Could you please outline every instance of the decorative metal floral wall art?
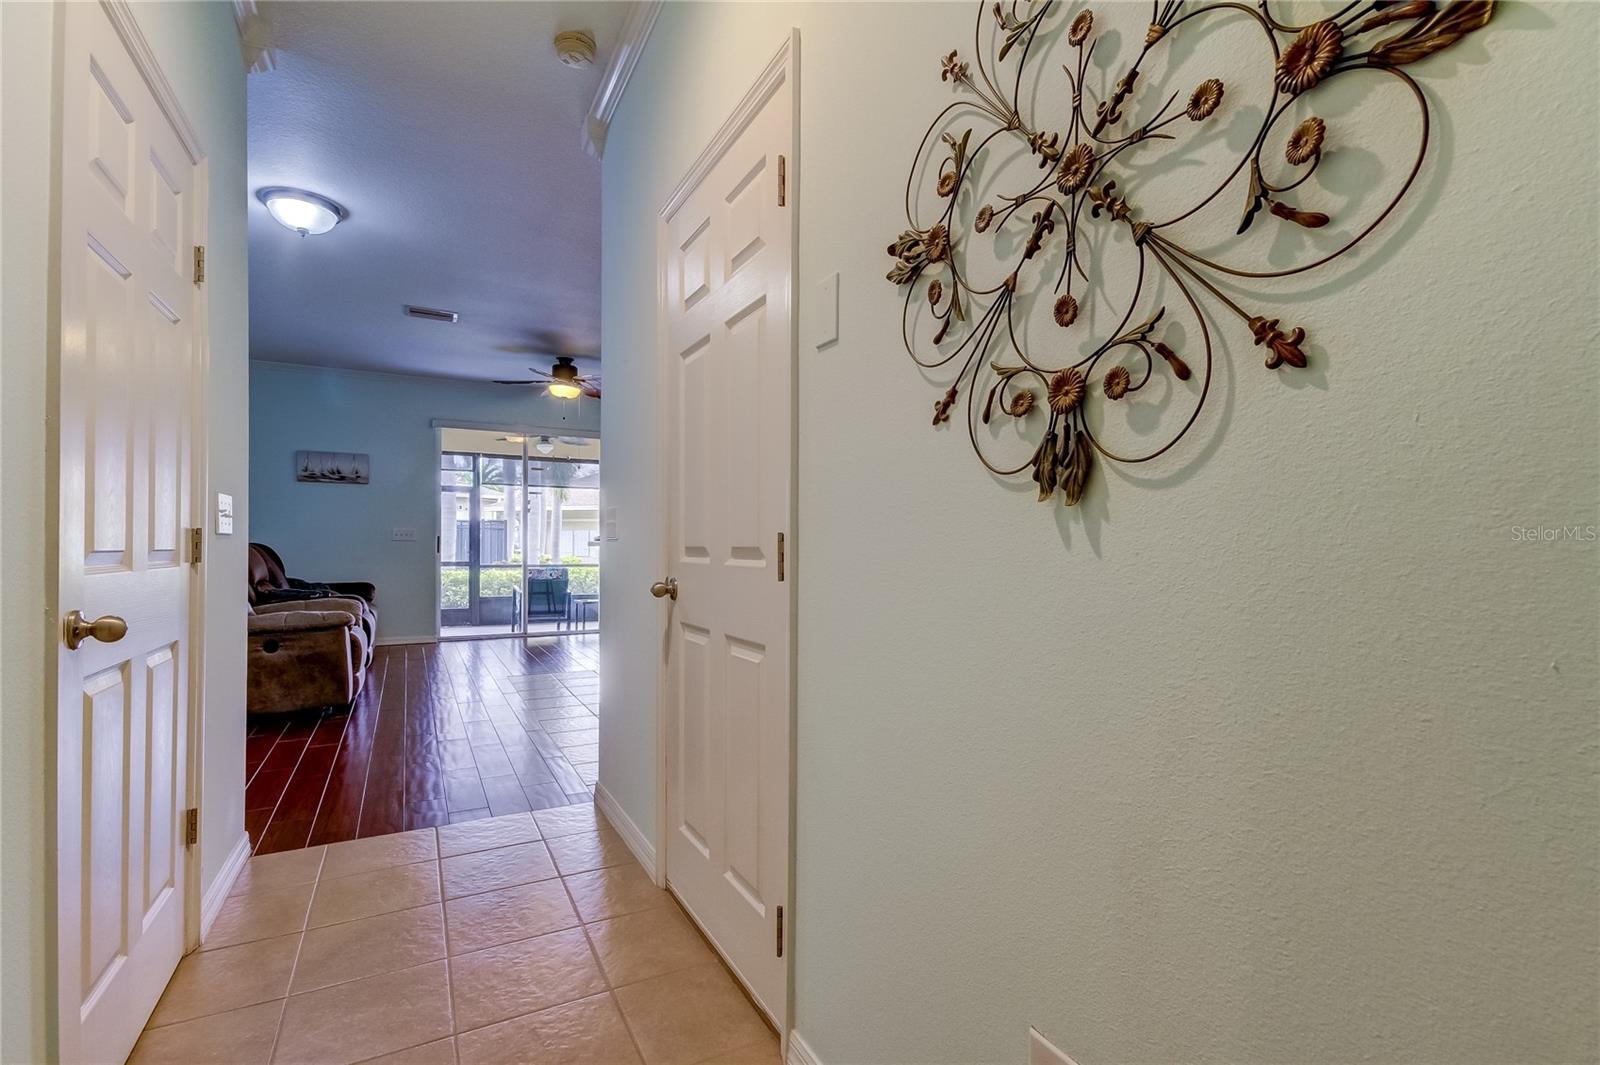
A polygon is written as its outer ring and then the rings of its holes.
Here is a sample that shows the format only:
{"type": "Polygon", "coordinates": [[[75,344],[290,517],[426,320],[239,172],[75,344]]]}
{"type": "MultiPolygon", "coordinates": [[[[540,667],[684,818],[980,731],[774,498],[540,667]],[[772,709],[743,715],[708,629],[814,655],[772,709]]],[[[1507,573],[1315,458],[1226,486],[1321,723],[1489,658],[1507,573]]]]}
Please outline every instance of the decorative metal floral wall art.
{"type": "Polygon", "coordinates": [[[1335,261],[1371,234],[1409,192],[1425,163],[1430,103],[1406,67],[1445,48],[1488,22],[1494,0],[1356,0],[1326,19],[1294,26],[1275,17],[1269,2],[1186,4],[1178,0],[1153,0],[1148,31],[1101,99],[1090,98],[1091,59],[1099,42],[1093,8],[1057,13],[1056,0],[1006,0],[979,9],[971,59],[956,50],[941,58],[941,77],[958,95],[931,123],[918,149],[906,187],[907,227],[890,246],[888,280],[906,289],[902,328],[907,351],[923,369],[960,368],[934,406],[933,425],[948,422],[964,393],[969,437],[982,463],[999,476],[1031,474],[1042,501],[1080,502],[1096,460],[1140,464],[1168,452],[1196,422],[1211,388],[1214,343],[1200,304],[1240,323],[1240,333],[1262,349],[1267,370],[1291,372],[1308,366],[1305,329],[1256,310],[1219,288],[1301,274],[1335,261]],[[1361,69],[1397,79],[1413,96],[1421,118],[1415,158],[1393,197],[1336,249],[1289,268],[1242,269],[1191,248],[1173,227],[1205,212],[1232,211],[1229,228],[1237,236],[1264,224],[1322,229],[1331,216],[1302,203],[1334,125],[1313,114],[1289,128],[1284,116],[1314,107],[1319,88],[1361,69]],[[1195,203],[1164,219],[1146,212],[1129,180],[1128,152],[1164,146],[1213,117],[1227,97],[1224,81],[1207,77],[1185,97],[1175,92],[1147,121],[1133,125],[1143,65],[1178,38],[1204,35],[1202,14],[1241,14],[1256,22],[1271,48],[1270,101],[1248,146],[1218,185],[1206,185],[1195,203]],[[1137,278],[1112,312],[1118,326],[1083,343],[1064,365],[1017,329],[1018,291],[1048,295],[1055,327],[1083,332],[1095,260],[1088,229],[1096,225],[1124,226],[1136,253],[1137,278]],[[1186,383],[1198,372],[1198,396],[1185,421],[1146,452],[1122,455],[1097,438],[1086,416],[1091,404],[1129,402],[1160,373],[1186,383]],[[1024,104],[1023,77],[1044,37],[1063,28],[1070,61],[1061,67],[1067,104],[1058,115],[1024,104]],[[977,426],[1010,417],[1022,428],[1046,423],[1031,456],[1017,466],[994,462],[987,454],[977,426]],[[1026,151],[1038,171],[1016,187],[983,197],[975,175],[985,153],[1026,151]],[[966,267],[968,250],[985,241],[999,254],[1003,234],[1014,242],[997,285],[979,284],[966,267]],[[1158,277],[1170,285],[1194,331],[1172,329],[1174,315],[1150,294],[1158,277]],[[916,184],[919,175],[933,183],[937,209],[932,218],[918,218],[916,184]],[[1280,152],[1290,177],[1270,181],[1263,158],[1280,152]],[[1045,267],[1042,252],[1056,242],[1064,252],[1059,271],[1045,267]],[[1198,335],[1196,369],[1178,349],[1190,335],[1198,335]],[[983,28],[993,20],[993,63],[985,59],[983,28]],[[916,325],[926,315],[932,337],[919,341],[916,325]]]}

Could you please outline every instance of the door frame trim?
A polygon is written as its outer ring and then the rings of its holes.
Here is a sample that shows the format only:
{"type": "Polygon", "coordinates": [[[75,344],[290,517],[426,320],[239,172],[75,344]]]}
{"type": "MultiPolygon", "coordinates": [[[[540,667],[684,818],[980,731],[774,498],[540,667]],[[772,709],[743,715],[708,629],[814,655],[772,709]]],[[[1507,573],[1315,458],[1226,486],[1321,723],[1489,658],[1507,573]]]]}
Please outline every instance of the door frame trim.
{"type": "MultiPolygon", "coordinates": [[[[670,193],[658,215],[656,231],[656,338],[654,354],[658,366],[664,364],[668,347],[665,251],[667,222],[697,188],[775,92],[786,84],[790,87],[789,143],[786,158],[786,203],[790,232],[790,252],[788,273],[791,431],[789,456],[791,471],[785,582],[788,586],[790,689],[788,693],[789,757],[788,883],[785,887],[785,1021],[780,1030],[780,1055],[787,1055],[788,1031],[794,1015],[795,994],[794,901],[798,857],[796,848],[797,750],[797,680],[799,673],[797,602],[799,506],[798,501],[798,404],[799,320],[797,305],[799,259],[800,85],[800,30],[792,27],[758,76],[670,193]]],[[[669,691],[665,653],[657,657],[654,709],[656,721],[656,805],[653,879],[657,887],[667,889],[669,691]]],[[[657,485],[669,485],[670,461],[666,445],[670,403],[666,388],[656,389],[657,485]]],[[[657,573],[669,573],[671,522],[663,526],[659,542],[657,573]]]]}
{"type": "MultiPolygon", "coordinates": [[[[194,845],[186,849],[186,892],[185,951],[196,949],[209,926],[203,906],[204,805],[203,794],[206,687],[205,680],[206,602],[214,540],[211,523],[210,412],[211,354],[209,342],[210,304],[209,283],[200,283],[195,294],[194,354],[190,420],[190,525],[201,529],[202,563],[197,567],[191,565],[189,597],[189,698],[187,807],[200,810],[202,823],[194,845]]],[[[209,163],[203,156],[195,165],[195,243],[209,247],[209,163]]],[[[241,837],[249,839],[240,825],[241,837]]]]}

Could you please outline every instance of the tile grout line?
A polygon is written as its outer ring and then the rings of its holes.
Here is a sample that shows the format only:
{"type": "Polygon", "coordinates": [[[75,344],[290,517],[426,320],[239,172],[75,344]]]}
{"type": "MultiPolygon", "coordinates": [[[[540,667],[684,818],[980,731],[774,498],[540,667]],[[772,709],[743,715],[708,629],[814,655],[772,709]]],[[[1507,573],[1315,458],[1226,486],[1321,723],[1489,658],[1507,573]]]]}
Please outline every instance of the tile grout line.
{"type": "Polygon", "coordinates": [[[610,973],[606,969],[594,945],[588,922],[578,907],[577,901],[566,881],[566,877],[562,875],[560,882],[567,895],[592,956],[606,986],[606,997],[620,1019],[640,1062],[646,1061],[643,1050],[622,1006],[615,993],[616,989],[610,973]]]}
{"type": "MultiPolygon", "coordinates": [[[[431,860],[440,865],[440,905],[445,902],[471,898],[499,891],[562,879],[568,876],[586,875],[638,863],[631,856],[622,862],[615,865],[597,867],[593,869],[577,870],[570,874],[562,874],[559,870],[552,876],[519,881],[482,889],[470,891],[450,899],[445,899],[442,875],[442,862],[447,858],[436,851],[436,858],[382,865],[371,868],[324,878],[321,871],[326,861],[326,853],[319,865],[318,879],[313,884],[313,896],[308,905],[308,919],[310,906],[315,900],[315,889],[321,886],[324,880],[328,882],[336,882],[385,871],[410,868],[426,864],[431,860]]],[[[330,928],[358,921],[433,905],[433,903],[423,902],[413,906],[402,906],[397,908],[331,922],[313,927],[307,924],[304,930],[309,931],[324,928],[330,928]]],[[[525,846],[531,843],[543,844],[548,854],[548,839],[542,836],[534,839],[465,851],[447,857],[451,859],[489,853],[493,851],[525,846]]],[[[294,933],[288,932],[279,932],[226,944],[210,949],[219,950],[258,942],[294,933]]],[[[565,836],[549,837],[554,839],[571,838],[587,833],[570,833],[565,836]]],[[[437,833],[437,828],[431,827],[409,831],[433,831],[437,833]]],[[[229,898],[243,898],[251,893],[247,891],[229,898]]],[[[338,845],[336,843],[315,845],[324,848],[338,845]]],[[[387,836],[376,836],[363,839],[383,839],[387,836]]],[[[545,811],[517,811],[530,814],[545,811]]],[[[497,820],[499,818],[483,818],[478,821],[497,820]]],[[[302,885],[281,885],[286,889],[302,885]]],[[[338,843],[358,842],[355,840],[345,840],[338,843]]],[[[645,911],[627,911],[632,914],[645,911]]],[[[518,814],[514,813],[506,816],[514,817],[518,814]]],[[[625,916],[628,914],[618,914],[612,916],[625,916]]],[[[477,822],[462,822],[466,824],[473,824],[477,822]]],[[[552,807],[551,809],[560,809],[563,807],[552,807]]],[[[398,835],[398,832],[386,835],[398,835]]],[[[435,846],[438,846],[436,834],[435,846]]],[[[552,855],[552,867],[555,867],[552,855]]],[[[580,803],[568,805],[585,805],[580,803]]],[[[608,917],[600,920],[612,919],[608,917]]]]}
{"type": "MultiPolygon", "coordinates": [[[[575,928],[584,934],[585,940],[590,952],[590,956],[602,978],[605,988],[604,994],[608,995],[619,1014],[623,1016],[626,1028],[626,1018],[621,1009],[620,1004],[610,993],[622,986],[631,986],[627,984],[618,985],[606,970],[598,955],[588,925],[614,920],[621,917],[650,911],[632,911],[628,914],[616,915],[597,919],[593,921],[586,921],[578,911],[575,900],[565,882],[565,877],[556,877],[561,880],[569,902],[573,907],[573,914],[578,924],[562,929],[555,929],[519,939],[491,945],[480,949],[482,951],[499,949],[559,934],[564,931],[570,931],[575,928]]],[[[309,928],[298,934],[296,959],[291,969],[288,984],[282,997],[276,1000],[269,999],[265,1001],[277,1001],[283,1004],[280,1010],[280,1015],[277,1028],[275,1032],[272,1052],[275,1053],[278,1040],[281,1035],[282,1016],[286,1015],[286,1004],[288,999],[299,996],[311,994],[377,977],[422,967],[433,962],[424,961],[392,968],[388,968],[356,977],[336,981],[332,983],[298,992],[293,991],[293,980],[298,970],[298,960],[303,948],[303,941],[306,935],[315,930],[309,928]]],[[[434,960],[444,960],[447,965],[447,987],[451,998],[449,1003],[451,1011],[451,1035],[428,1039],[424,1039],[420,1042],[404,1047],[396,1048],[385,1052],[385,1054],[400,1052],[447,1038],[453,1039],[466,1032],[455,1032],[455,1022],[453,996],[454,991],[453,982],[450,978],[452,971],[451,965],[452,956],[449,952],[449,942],[448,923],[444,927],[444,933],[446,941],[446,954],[444,958],[434,960]]],[[[473,1027],[470,1031],[476,1031],[542,1012],[585,999],[594,996],[579,994],[571,998],[545,1004],[535,1009],[473,1027]]],[[[401,913],[416,909],[431,908],[434,904],[425,903],[420,906],[414,907],[407,907],[382,914],[371,915],[367,918],[359,918],[355,920],[371,919],[373,917],[388,916],[394,913],[401,913]]],[[[636,983],[695,967],[691,965],[663,971],[630,983],[636,983]]],[[[246,1007],[230,1007],[229,1009],[216,1011],[215,1013],[203,1014],[194,1018],[186,1018],[186,1020],[198,1020],[246,1007]]],[[[321,872],[326,862],[326,852],[319,861],[319,867],[317,884],[321,883],[321,872]]],[[[582,870],[566,875],[573,876],[578,875],[583,872],[593,872],[599,870],[582,870]]],[[[351,922],[336,922],[335,924],[321,927],[334,927],[338,924],[351,922]]],[[[435,860],[436,864],[442,862],[442,857],[435,860]]],[[[466,852],[467,853],[485,853],[484,851],[466,852]]],[[[533,883],[549,882],[547,881],[533,881],[533,883]]],[[[630,1038],[632,1037],[631,1027],[629,1028],[630,1038]]],[[[383,868],[397,868],[395,867],[379,867],[383,868]]],[[[572,838],[570,837],[555,837],[559,838],[572,838]]],[[[440,875],[442,878],[442,865],[440,875]]],[[[380,1053],[379,1057],[385,1056],[380,1053]]],[[[441,904],[441,913],[443,908],[441,904]]],[[[369,1058],[364,1060],[373,1060],[369,1058]]]]}
{"type": "Polygon", "coordinates": [[[442,845],[437,827],[434,827],[435,857],[440,896],[440,913],[443,930],[444,948],[446,1006],[449,1018],[449,1035],[453,1060],[459,1063],[459,1046],[456,1040],[456,1020],[454,1000],[454,988],[448,912],[443,872],[443,862],[442,845]]]}
{"type": "MultiPolygon", "coordinates": [[[[382,1057],[399,1053],[445,1039],[451,1040],[452,1056],[459,1063],[459,1058],[455,1046],[455,1027],[453,997],[453,985],[451,981],[449,958],[448,919],[445,915],[442,866],[442,859],[439,855],[439,845],[436,827],[431,827],[427,830],[434,832],[434,848],[435,856],[433,860],[440,889],[440,900],[439,905],[445,943],[445,955],[443,959],[446,977],[445,990],[445,1004],[449,1018],[447,1035],[429,1038],[385,1051],[380,1054],[360,1060],[369,1062],[375,1057],[382,1057]]],[[[329,985],[326,987],[336,987],[356,983],[362,980],[404,972],[434,964],[436,961],[426,961],[394,969],[385,970],[365,976],[329,985]]],[[[404,912],[406,910],[398,910],[369,916],[385,916],[389,913],[404,912]]],[[[337,924],[351,923],[353,922],[336,922],[335,924],[321,927],[333,927],[337,924]]],[[[430,904],[417,907],[409,907],[404,909],[420,909],[430,904]]],[[[424,864],[420,862],[411,864],[424,864]]]]}
{"type": "MultiPolygon", "coordinates": [[[[299,993],[308,995],[339,987],[343,987],[366,980],[421,968],[443,960],[446,967],[446,1007],[450,1017],[449,1026],[450,1030],[446,1035],[429,1038],[385,1051],[380,1054],[357,1060],[358,1062],[371,1061],[375,1057],[382,1057],[392,1054],[396,1054],[448,1038],[454,1047],[454,1023],[453,988],[450,979],[448,933],[448,924],[444,917],[443,898],[442,869],[440,860],[437,856],[437,848],[438,844],[436,830],[435,831],[435,857],[434,862],[440,883],[441,900],[439,904],[445,939],[445,957],[390,969],[385,969],[359,977],[338,981],[299,993]]],[[[425,903],[416,907],[407,907],[378,914],[369,915],[365,918],[357,918],[353,921],[335,922],[318,928],[329,928],[362,920],[418,909],[426,908],[432,904],[425,903]]],[[[275,1055],[278,1037],[274,1037],[273,1055],[275,1055]]],[[[286,995],[285,1002],[294,995],[286,995]]],[[[298,964],[298,952],[297,950],[296,969],[298,964]]],[[[307,933],[314,929],[306,928],[307,933]]],[[[319,868],[319,887],[321,881],[319,868]]],[[[335,876],[334,880],[343,879],[335,876]]],[[[281,1035],[281,1018],[279,1035],[281,1035]]],[[[327,859],[324,853],[324,864],[327,859]]],[[[291,972],[291,988],[293,975],[291,972]]],[[[392,866],[383,868],[398,868],[392,866]]],[[[302,932],[302,945],[304,936],[302,932]]],[[[412,864],[424,864],[420,862],[412,864]]]]}
{"type": "Polygon", "coordinates": [[[284,988],[284,994],[267,1059],[269,1065],[275,1057],[283,1026],[298,964],[309,922],[309,914],[317,893],[327,856],[326,847],[317,863],[317,871],[313,882],[313,889],[306,902],[306,910],[302,917],[302,924],[296,944],[295,957],[291,965],[287,983],[284,988]]]}

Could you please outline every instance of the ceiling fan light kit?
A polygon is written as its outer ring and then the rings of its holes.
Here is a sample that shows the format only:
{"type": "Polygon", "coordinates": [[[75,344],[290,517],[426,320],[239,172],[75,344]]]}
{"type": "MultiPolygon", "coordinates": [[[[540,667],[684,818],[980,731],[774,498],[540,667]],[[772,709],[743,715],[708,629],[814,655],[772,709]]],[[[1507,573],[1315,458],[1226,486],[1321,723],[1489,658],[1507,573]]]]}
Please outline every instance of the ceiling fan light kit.
{"type": "Polygon", "coordinates": [[[513,385],[530,385],[545,384],[549,395],[558,399],[575,399],[585,395],[597,399],[601,398],[599,378],[580,374],[571,356],[558,356],[550,371],[543,371],[532,367],[529,371],[539,376],[531,380],[496,380],[496,384],[513,385]]]}

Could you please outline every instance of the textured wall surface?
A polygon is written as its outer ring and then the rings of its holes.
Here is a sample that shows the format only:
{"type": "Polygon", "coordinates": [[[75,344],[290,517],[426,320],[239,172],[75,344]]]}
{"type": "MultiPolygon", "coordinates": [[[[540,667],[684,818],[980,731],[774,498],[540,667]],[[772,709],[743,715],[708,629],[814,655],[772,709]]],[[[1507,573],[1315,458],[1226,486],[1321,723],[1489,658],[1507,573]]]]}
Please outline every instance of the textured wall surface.
{"type": "Polygon", "coordinates": [[[276,547],[293,577],[328,580],[369,580],[378,586],[379,639],[432,639],[437,633],[438,438],[432,419],[557,432],[598,430],[600,404],[588,399],[566,402],[552,399],[541,389],[522,389],[460,381],[255,362],[251,366],[250,480],[253,511],[252,538],[276,547]],[[298,450],[366,452],[371,456],[371,484],[360,486],[297,482],[293,460],[298,450]],[[416,542],[393,542],[390,535],[395,527],[416,529],[416,542]]]}
{"type": "MultiPolygon", "coordinates": [[[[1436,107],[1429,170],[1373,248],[1269,303],[1312,329],[1313,368],[1299,379],[1267,372],[1237,323],[1224,322],[1217,396],[1171,462],[1097,475],[1078,511],[1044,507],[980,469],[962,433],[927,428],[936,388],[904,356],[883,246],[902,226],[905,170],[923,126],[948,97],[937,57],[970,43],[974,5],[668,5],[612,128],[604,162],[605,491],[627,518],[607,556],[606,587],[636,597],[658,567],[661,498],[655,488],[654,219],[668,192],[793,25],[801,29],[799,516],[798,868],[795,1025],[825,1063],[1020,1061],[1029,1023],[1084,1062],[1582,1061],[1599,1054],[1600,923],[1597,710],[1600,705],[1600,544],[1518,540],[1516,527],[1600,523],[1600,305],[1596,269],[1600,9],[1583,5],[1503,5],[1488,29],[1415,71],[1436,107]],[[813,286],[836,269],[841,274],[841,341],[820,353],[806,342],[813,286]]],[[[661,617],[610,610],[603,624],[602,782],[648,835],[655,818],[653,686],[661,617]]],[[[1411,111],[1396,110],[1359,136],[1330,113],[1350,179],[1393,180],[1411,111]]],[[[1100,8],[1101,21],[1129,41],[1148,10],[1100,8]]],[[[1318,204],[1347,208],[1367,191],[1328,187],[1318,204]]]]}

